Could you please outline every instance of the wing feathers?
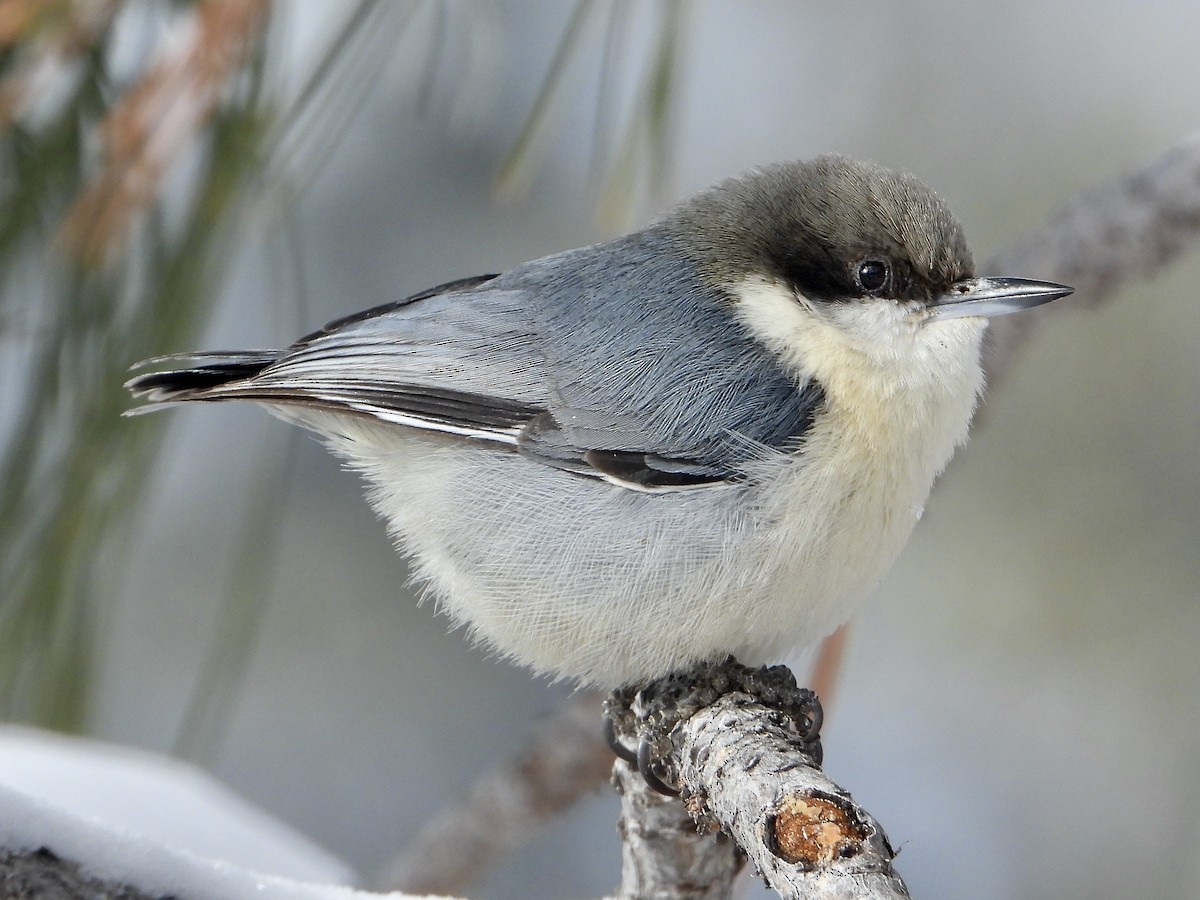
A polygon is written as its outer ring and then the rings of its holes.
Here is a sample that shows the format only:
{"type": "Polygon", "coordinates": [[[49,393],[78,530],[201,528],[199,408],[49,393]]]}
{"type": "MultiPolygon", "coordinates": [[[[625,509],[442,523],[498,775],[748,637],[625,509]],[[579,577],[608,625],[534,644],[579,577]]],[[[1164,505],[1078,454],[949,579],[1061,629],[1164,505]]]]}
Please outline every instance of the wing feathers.
{"type": "Polygon", "coordinates": [[[739,481],[747,458],[743,444],[784,452],[795,451],[824,397],[818,384],[796,384],[758,343],[729,329],[725,307],[714,304],[663,246],[639,265],[611,268],[602,246],[533,262],[506,275],[463,279],[335,321],[281,351],[256,350],[163,357],[150,363],[187,363],[175,369],[136,375],[126,387],[151,403],[135,413],[182,401],[248,400],[270,405],[364,416],[391,425],[486,442],[516,450],[540,464],[640,491],[679,491],[739,481]]]}

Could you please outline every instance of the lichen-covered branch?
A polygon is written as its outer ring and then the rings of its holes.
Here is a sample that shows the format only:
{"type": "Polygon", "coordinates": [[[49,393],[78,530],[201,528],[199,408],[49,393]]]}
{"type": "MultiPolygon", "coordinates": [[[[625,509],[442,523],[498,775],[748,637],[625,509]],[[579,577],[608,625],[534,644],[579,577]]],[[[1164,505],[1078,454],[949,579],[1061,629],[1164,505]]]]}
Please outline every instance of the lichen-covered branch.
{"type": "Polygon", "coordinates": [[[681,801],[653,791],[631,764],[619,759],[613,767],[613,786],[621,798],[619,830],[622,841],[621,887],[616,900],[653,897],[657,900],[727,900],[732,897],[735,879],[744,867],[745,857],[734,842],[716,827],[699,827],[681,801]]]}
{"type": "Polygon", "coordinates": [[[768,884],[786,900],[865,900],[871,898],[898,900],[909,896],[902,880],[892,867],[893,851],[879,823],[818,768],[777,711],[742,693],[729,694],[682,722],[673,735],[678,771],[690,811],[702,822],[712,821],[733,838],[768,884]]]}
{"type": "Polygon", "coordinates": [[[638,774],[632,775],[626,762],[618,763],[615,781],[622,796],[623,879],[620,897],[656,896],[669,900],[729,898],[734,878],[746,859],[779,895],[790,900],[907,899],[906,886],[891,866],[894,854],[880,825],[820,770],[820,705],[811,691],[799,687],[785,666],[749,668],[731,659],[663,677],[637,691],[615,691],[605,707],[616,748],[626,757],[636,757],[638,774]],[[651,795],[646,785],[661,792],[678,792],[678,798],[651,795]]]}

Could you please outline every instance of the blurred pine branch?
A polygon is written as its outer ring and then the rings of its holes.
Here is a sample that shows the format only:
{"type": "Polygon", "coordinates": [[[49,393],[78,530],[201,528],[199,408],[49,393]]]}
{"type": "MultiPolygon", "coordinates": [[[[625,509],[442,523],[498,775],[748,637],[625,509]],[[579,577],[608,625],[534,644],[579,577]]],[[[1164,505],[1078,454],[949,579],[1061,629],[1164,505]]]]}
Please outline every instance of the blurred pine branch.
{"type": "MultiPolygon", "coordinates": [[[[419,26],[408,55],[425,62],[412,76],[418,113],[429,107],[438,70],[476,61],[489,42],[483,10],[432,0],[362,0],[348,5],[294,91],[281,81],[272,24],[292,7],[269,0],[0,0],[0,449],[0,717],[74,731],[86,727],[98,631],[114,595],[165,420],[124,420],[126,368],[135,360],[195,345],[228,262],[235,256],[237,227],[250,203],[282,209],[274,224],[285,229],[291,210],[335,148],[406,34],[419,26]],[[466,16],[472,57],[446,66],[449,37],[466,16]]],[[[657,34],[630,102],[620,113],[614,85],[627,40],[638,25],[628,0],[589,2],[577,5],[523,132],[500,171],[502,183],[526,180],[541,157],[550,125],[549,106],[565,97],[567,75],[593,49],[580,39],[592,24],[601,22],[600,82],[591,154],[594,171],[609,169],[607,211],[632,205],[638,186],[662,185],[684,4],[667,0],[649,10],[657,34]]],[[[236,699],[236,678],[253,652],[256,611],[271,562],[272,540],[252,513],[217,634],[180,737],[180,748],[194,754],[209,749],[236,699]]]]}
{"type": "Polygon", "coordinates": [[[15,404],[0,459],[0,715],[64,729],[80,729],[86,718],[94,630],[103,586],[114,574],[103,562],[146,486],[145,469],[158,429],[121,420],[127,402],[121,387],[128,362],[181,343],[202,321],[225,229],[241,188],[258,163],[257,148],[264,130],[262,42],[268,9],[267,0],[208,0],[166,8],[161,3],[9,1],[0,4],[0,95],[5,99],[1,140],[0,297],[9,327],[4,337],[13,372],[3,402],[15,404]],[[120,74],[114,46],[120,28],[153,27],[165,15],[186,34],[120,74]],[[195,162],[195,174],[182,198],[162,190],[164,182],[183,159],[195,162]]]}

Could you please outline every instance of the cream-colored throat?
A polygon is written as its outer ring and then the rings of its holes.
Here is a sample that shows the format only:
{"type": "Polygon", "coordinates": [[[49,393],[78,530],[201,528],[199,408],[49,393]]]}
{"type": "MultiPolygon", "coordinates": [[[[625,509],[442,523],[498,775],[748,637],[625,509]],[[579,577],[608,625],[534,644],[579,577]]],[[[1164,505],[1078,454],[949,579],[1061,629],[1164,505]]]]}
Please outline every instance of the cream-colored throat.
{"type": "Polygon", "coordinates": [[[979,352],[986,321],[975,317],[933,322],[896,302],[882,299],[827,303],[813,301],[777,281],[750,277],[732,286],[736,316],[753,336],[767,347],[800,384],[814,379],[822,385],[826,400],[827,427],[842,433],[847,442],[877,456],[880,463],[912,470],[918,480],[931,479],[942,470],[956,447],[964,441],[983,381],[979,352]]]}

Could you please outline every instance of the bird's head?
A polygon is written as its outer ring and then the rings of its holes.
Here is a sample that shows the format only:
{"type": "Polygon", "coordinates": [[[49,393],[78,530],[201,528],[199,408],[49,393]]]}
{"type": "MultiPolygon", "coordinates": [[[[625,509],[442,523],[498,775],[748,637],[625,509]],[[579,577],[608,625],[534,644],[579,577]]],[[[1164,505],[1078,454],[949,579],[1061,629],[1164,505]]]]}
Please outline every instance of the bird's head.
{"type": "Polygon", "coordinates": [[[679,207],[663,223],[709,280],[731,298],[758,337],[774,345],[793,343],[795,328],[834,332],[845,346],[885,356],[908,353],[934,336],[922,333],[928,326],[966,317],[976,321],[949,329],[979,339],[985,318],[1029,308],[1071,293],[1070,287],[1020,278],[975,278],[973,259],[960,225],[941,198],[913,176],[840,156],[823,156],[813,160],[768,166],[720,183],[679,207]]]}

